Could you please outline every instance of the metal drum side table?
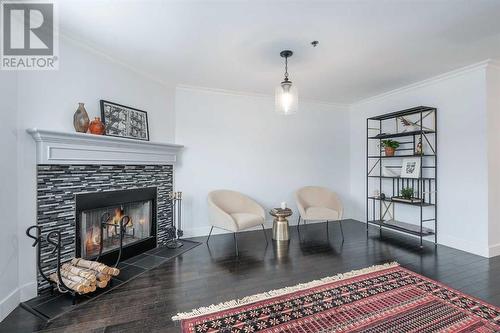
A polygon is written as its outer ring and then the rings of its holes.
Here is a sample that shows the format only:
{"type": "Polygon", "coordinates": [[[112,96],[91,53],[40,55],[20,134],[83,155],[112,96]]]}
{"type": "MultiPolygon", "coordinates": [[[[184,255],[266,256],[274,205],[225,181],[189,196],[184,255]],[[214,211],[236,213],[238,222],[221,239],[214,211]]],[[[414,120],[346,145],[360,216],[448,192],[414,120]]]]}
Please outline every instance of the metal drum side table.
{"type": "Polygon", "coordinates": [[[270,211],[270,215],[274,217],[272,235],[272,239],[278,241],[289,241],[288,219],[286,218],[292,215],[292,210],[289,208],[283,209],[279,208],[275,208],[270,211]]]}

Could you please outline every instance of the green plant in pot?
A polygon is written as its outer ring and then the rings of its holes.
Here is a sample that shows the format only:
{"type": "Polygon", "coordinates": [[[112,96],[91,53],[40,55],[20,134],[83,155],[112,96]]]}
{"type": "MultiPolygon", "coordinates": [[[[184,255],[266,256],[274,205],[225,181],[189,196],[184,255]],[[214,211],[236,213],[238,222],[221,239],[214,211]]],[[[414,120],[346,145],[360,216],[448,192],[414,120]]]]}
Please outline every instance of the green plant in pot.
{"type": "Polygon", "coordinates": [[[413,198],[414,192],[413,188],[402,188],[400,192],[402,197],[409,200],[413,198]]]}
{"type": "Polygon", "coordinates": [[[388,139],[386,140],[382,140],[382,147],[384,147],[385,152],[385,156],[394,156],[396,149],[400,146],[400,142],[388,139]]]}

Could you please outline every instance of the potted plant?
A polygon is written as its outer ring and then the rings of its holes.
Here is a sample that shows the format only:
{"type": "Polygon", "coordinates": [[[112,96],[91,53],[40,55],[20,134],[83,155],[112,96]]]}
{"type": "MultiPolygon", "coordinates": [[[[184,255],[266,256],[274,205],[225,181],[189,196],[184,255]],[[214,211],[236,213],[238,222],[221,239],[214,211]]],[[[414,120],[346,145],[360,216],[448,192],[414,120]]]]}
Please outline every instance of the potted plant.
{"type": "Polygon", "coordinates": [[[394,156],[396,150],[399,146],[401,144],[397,141],[396,141],[388,139],[386,140],[382,140],[382,147],[384,147],[385,152],[385,156],[394,156]]]}
{"type": "Polygon", "coordinates": [[[409,187],[407,188],[402,188],[400,194],[401,192],[401,197],[408,200],[411,200],[414,194],[414,192],[413,188],[409,188],[409,187]]]}
{"type": "Polygon", "coordinates": [[[405,188],[403,187],[400,192],[400,196],[393,196],[392,199],[394,201],[404,202],[411,203],[419,203],[423,201],[419,198],[414,197],[414,189],[410,187],[405,188]]]}

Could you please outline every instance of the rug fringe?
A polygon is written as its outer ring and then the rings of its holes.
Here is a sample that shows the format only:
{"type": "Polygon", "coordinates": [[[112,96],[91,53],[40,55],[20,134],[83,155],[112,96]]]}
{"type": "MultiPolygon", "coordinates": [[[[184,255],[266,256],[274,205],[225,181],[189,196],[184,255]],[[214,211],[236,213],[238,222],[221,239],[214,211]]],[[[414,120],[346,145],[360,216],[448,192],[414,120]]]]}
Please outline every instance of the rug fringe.
{"type": "Polygon", "coordinates": [[[279,296],[285,295],[290,293],[307,289],[325,284],[342,280],[377,271],[399,266],[398,262],[392,262],[380,265],[376,265],[362,269],[352,271],[345,273],[341,273],[334,276],[324,278],[306,283],[299,284],[294,286],[283,288],[245,297],[237,300],[233,300],[195,309],[189,312],[179,313],[171,318],[175,321],[188,319],[241,306],[250,304],[259,301],[279,296]]]}

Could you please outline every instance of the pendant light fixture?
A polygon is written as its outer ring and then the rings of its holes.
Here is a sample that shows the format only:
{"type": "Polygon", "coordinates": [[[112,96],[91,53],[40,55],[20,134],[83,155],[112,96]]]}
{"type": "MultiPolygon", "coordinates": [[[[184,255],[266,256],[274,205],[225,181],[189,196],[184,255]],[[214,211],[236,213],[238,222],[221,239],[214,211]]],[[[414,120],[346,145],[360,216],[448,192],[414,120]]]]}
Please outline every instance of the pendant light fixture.
{"type": "Polygon", "coordinates": [[[279,53],[281,57],[285,58],[285,68],[284,79],[276,89],[275,94],[275,108],[276,112],[282,115],[288,115],[296,113],[298,110],[298,94],[296,86],[292,84],[288,77],[288,58],[292,56],[293,52],[289,50],[285,50],[279,53]]]}

